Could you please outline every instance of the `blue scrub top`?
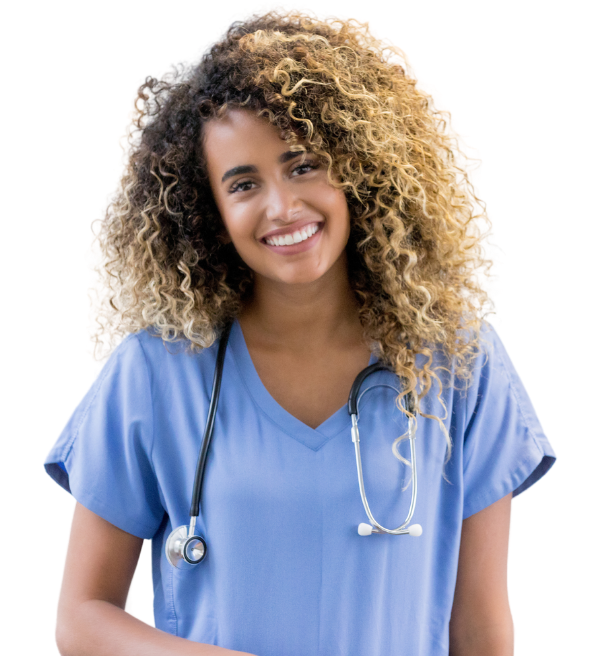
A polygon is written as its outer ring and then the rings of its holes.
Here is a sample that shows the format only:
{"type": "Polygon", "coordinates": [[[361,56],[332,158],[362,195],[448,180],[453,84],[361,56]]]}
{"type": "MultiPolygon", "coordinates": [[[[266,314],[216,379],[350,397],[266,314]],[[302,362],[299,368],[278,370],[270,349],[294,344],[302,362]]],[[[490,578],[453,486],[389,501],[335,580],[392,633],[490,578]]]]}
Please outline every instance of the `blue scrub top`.
{"type": "MultiPolygon", "coordinates": [[[[446,656],[463,520],[511,492],[517,495],[538,480],[556,460],[524,388],[495,330],[486,328],[484,350],[477,360],[472,383],[464,393],[451,386],[452,372],[440,372],[454,452],[445,466],[446,441],[436,421],[420,417],[416,440],[419,493],[413,522],[423,525],[422,537],[382,535],[358,536],[357,524],[368,521],[360,499],[355,458],[346,404],[315,430],[283,410],[264,387],[250,357],[238,320],[230,335],[213,438],[209,452],[198,531],[204,535],[210,551],[200,566],[174,569],[164,557],[165,540],[173,528],[188,522],[195,469],[210,398],[218,343],[195,356],[144,331],[128,336],[113,352],[97,379],[75,411],[46,460],[46,471],[84,506],[126,532],[152,540],[155,625],[162,630],[195,641],[264,656],[446,656]]],[[[377,384],[400,385],[392,372],[378,372],[364,382],[359,424],[366,491],[373,515],[383,525],[392,529],[404,522],[410,502],[409,469],[391,453],[392,441],[406,430],[406,418],[395,406],[395,391],[377,384]]],[[[421,402],[425,413],[444,416],[434,388],[421,402]]],[[[401,442],[401,454],[410,459],[408,441],[401,442]]],[[[434,362],[443,363],[439,351],[434,362]]]]}

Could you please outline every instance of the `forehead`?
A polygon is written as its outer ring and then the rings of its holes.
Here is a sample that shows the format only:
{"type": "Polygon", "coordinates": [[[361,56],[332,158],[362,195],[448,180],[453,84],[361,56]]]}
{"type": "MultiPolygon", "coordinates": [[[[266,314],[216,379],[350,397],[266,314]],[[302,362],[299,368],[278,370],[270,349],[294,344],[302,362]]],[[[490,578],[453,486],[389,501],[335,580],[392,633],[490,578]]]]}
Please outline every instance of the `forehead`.
{"type": "Polygon", "coordinates": [[[257,116],[251,111],[239,109],[229,110],[223,117],[210,119],[205,125],[203,132],[203,152],[210,170],[230,164],[248,164],[253,163],[253,159],[258,159],[266,154],[272,156],[289,149],[278,128],[272,125],[266,120],[257,116]]]}
{"type": "MultiPolygon", "coordinates": [[[[205,124],[202,136],[203,155],[212,179],[233,167],[247,165],[260,165],[277,161],[280,155],[290,149],[279,129],[264,118],[259,118],[251,110],[235,109],[227,112],[222,118],[212,119],[205,124]]],[[[297,142],[306,145],[304,139],[299,138],[297,142]]]]}

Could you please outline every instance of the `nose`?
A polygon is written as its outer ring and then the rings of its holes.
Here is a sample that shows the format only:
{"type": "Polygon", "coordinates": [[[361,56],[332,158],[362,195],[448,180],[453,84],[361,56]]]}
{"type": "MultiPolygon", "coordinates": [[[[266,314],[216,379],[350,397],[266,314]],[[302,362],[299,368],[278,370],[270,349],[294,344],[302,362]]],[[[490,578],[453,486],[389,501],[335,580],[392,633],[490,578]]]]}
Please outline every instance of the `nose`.
{"type": "Polygon", "coordinates": [[[268,185],[265,200],[265,212],[267,220],[271,222],[290,223],[296,220],[302,208],[302,201],[295,192],[294,188],[282,181],[277,181],[272,184],[268,185]]]}

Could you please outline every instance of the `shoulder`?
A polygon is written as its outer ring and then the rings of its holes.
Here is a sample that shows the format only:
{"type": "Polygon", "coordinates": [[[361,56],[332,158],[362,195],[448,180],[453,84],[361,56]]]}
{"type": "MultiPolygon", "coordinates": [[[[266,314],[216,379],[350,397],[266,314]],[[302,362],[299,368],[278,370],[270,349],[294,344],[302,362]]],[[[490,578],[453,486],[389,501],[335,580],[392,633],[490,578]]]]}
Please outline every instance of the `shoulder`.
{"type": "Polygon", "coordinates": [[[197,367],[202,363],[213,357],[217,349],[217,340],[208,348],[193,348],[190,341],[186,339],[165,340],[156,332],[152,329],[143,329],[137,332],[127,335],[117,347],[111,356],[119,360],[147,367],[150,373],[175,369],[197,367]]]}
{"type": "Polygon", "coordinates": [[[198,352],[190,349],[190,342],[183,340],[168,342],[146,329],[126,335],[112,351],[103,366],[96,380],[87,394],[90,400],[98,402],[105,397],[114,396],[128,389],[137,390],[139,398],[151,400],[155,406],[168,392],[185,394],[204,378],[206,382],[213,374],[216,344],[198,352]]]}
{"type": "Polygon", "coordinates": [[[484,379],[488,377],[489,372],[496,369],[505,370],[507,362],[511,365],[502,341],[493,325],[485,321],[477,332],[471,330],[463,331],[459,336],[462,348],[463,355],[459,356],[449,354],[444,344],[440,343],[430,344],[426,352],[417,355],[417,368],[421,370],[428,368],[434,372],[434,386],[441,385],[443,392],[450,390],[458,390],[469,394],[479,386],[484,379]]]}
{"type": "Polygon", "coordinates": [[[503,342],[496,329],[491,323],[485,322],[479,333],[477,343],[477,354],[471,365],[470,375],[464,386],[466,393],[468,412],[470,417],[478,411],[481,403],[485,399],[492,404],[495,399],[510,397],[514,403],[514,409],[523,414],[522,420],[526,423],[528,418],[524,416],[524,408],[528,400],[523,385],[503,342]]]}

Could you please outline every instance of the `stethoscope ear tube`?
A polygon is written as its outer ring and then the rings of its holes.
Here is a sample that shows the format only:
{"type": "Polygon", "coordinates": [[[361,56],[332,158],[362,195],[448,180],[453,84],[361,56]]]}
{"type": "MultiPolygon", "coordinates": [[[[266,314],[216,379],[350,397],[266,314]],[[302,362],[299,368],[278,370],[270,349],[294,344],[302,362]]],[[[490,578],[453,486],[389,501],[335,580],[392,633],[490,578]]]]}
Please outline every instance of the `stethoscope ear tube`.
{"type": "MultiPolygon", "coordinates": [[[[359,391],[364,380],[369,376],[378,371],[385,370],[391,371],[391,369],[379,361],[365,369],[356,377],[349,396],[348,410],[352,420],[352,427],[351,432],[355,450],[359,486],[361,499],[368,518],[371,524],[360,523],[358,527],[358,535],[367,536],[373,533],[385,533],[395,535],[410,535],[416,538],[422,534],[422,527],[417,524],[408,527],[416,507],[417,489],[417,475],[415,441],[415,437],[412,431],[412,419],[408,423],[408,432],[411,449],[412,481],[411,503],[407,517],[404,523],[396,529],[387,529],[380,525],[373,517],[366,496],[363,474],[358,423],[358,409],[359,391]]],[[[414,396],[411,391],[408,395],[408,411],[414,414],[415,410],[414,396]]]]}

